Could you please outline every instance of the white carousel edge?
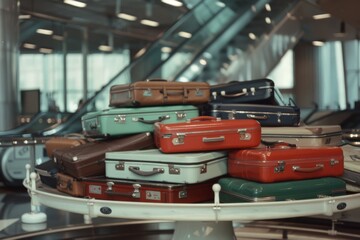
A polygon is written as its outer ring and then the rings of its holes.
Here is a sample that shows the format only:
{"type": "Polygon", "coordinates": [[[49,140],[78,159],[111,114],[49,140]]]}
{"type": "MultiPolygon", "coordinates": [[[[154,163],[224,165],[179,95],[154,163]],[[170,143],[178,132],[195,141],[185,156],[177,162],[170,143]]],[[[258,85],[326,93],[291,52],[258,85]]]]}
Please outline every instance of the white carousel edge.
{"type": "Polygon", "coordinates": [[[99,200],[95,199],[66,196],[48,192],[44,190],[32,189],[25,180],[23,185],[31,191],[31,196],[37,202],[49,207],[75,213],[87,215],[92,218],[97,217],[125,218],[130,219],[164,220],[181,221],[222,221],[245,220],[260,220],[308,216],[315,215],[325,215],[330,216],[337,212],[347,211],[360,207],[360,193],[342,196],[290,201],[264,202],[240,203],[221,203],[217,204],[211,203],[182,204],[174,203],[159,203],[141,202],[119,201],[99,200]]]}

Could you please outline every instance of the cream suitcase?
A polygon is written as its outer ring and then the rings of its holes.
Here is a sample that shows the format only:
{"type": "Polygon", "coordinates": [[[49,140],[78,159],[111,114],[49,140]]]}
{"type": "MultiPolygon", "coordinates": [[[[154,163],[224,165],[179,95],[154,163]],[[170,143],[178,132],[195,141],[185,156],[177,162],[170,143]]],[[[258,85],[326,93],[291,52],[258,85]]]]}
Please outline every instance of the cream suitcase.
{"type": "Polygon", "coordinates": [[[211,152],[189,153],[180,153],[166,154],[161,152],[157,149],[150,149],[148,150],[125,151],[117,152],[110,152],[106,153],[106,158],[105,163],[106,167],[105,172],[107,178],[125,179],[134,180],[143,180],[160,182],[179,183],[187,183],[189,184],[201,182],[227,174],[227,156],[226,152],[211,152]]]}
{"type": "Polygon", "coordinates": [[[272,142],[276,142],[280,141],[301,146],[339,146],[342,144],[342,130],[340,125],[324,125],[322,126],[309,126],[287,127],[262,127],[261,132],[261,137],[263,141],[272,142]]]}

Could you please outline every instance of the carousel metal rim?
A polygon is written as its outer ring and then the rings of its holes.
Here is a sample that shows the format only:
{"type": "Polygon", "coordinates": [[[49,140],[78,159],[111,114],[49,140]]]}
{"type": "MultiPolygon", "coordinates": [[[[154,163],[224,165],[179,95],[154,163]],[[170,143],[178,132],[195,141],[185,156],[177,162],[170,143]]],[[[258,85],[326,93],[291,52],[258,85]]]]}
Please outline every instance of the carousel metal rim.
{"type": "Polygon", "coordinates": [[[321,214],[322,215],[330,216],[337,212],[341,212],[346,211],[360,207],[360,193],[346,195],[342,196],[313,199],[290,201],[243,203],[204,203],[190,204],[168,203],[153,203],[103,200],[80,198],[47,192],[47,190],[31,189],[25,178],[23,184],[28,189],[30,195],[38,204],[42,204],[46,206],[71,212],[87,215],[91,218],[98,217],[110,217],[114,218],[159,220],[186,221],[212,221],[255,220],[278,219],[292,217],[298,217],[321,214]],[[62,206],[58,203],[61,201],[62,206]]]}

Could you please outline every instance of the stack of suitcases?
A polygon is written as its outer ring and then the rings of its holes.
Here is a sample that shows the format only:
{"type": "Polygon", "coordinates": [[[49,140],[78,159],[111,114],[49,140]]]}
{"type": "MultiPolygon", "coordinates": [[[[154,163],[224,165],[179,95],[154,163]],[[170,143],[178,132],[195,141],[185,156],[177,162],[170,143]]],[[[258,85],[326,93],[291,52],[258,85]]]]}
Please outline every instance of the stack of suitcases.
{"type": "Polygon", "coordinates": [[[220,201],[226,203],[230,202],[291,200],[341,195],[346,193],[346,184],[342,177],[344,169],[344,159],[341,144],[341,128],[337,126],[300,126],[300,110],[293,104],[285,105],[280,94],[271,79],[260,79],[245,81],[238,81],[211,86],[204,82],[173,82],[157,79],[113,86],[110,91],[110,108],[95,112],[89,112],[82,117],[83,133],[79,136],[57,137],[45,143],[52,161],[37,166],[38,173],[49,178],[41,178],[44,183],[72,196],[124,201],[175,203],[195,203],[212,201],[214,196],[212,189],[213,184],[217,183],[221,184],[220,201]]]}

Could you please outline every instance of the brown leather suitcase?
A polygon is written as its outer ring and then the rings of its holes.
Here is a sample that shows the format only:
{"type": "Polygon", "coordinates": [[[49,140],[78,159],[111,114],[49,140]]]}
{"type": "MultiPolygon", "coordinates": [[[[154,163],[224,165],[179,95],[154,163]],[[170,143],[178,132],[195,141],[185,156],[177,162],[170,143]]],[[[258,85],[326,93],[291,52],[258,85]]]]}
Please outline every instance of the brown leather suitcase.
{"type": "Polygon", "coordinates": [[[83,182],[73,177],[63,173],[57,173],[57,182],[56,189],[61,192],[63,192],[69,194],[73,196],[79,197],[83,197],[85,192],[85,186],[83,182]]]}
{"type": "Polygon", "coordinates": [[[131,106],[148,106],[169,105],[188,104],[197,105],[209,102],[210,98],[210,85],[205,82],[173,82],[160,79],[153,79],[155,80],[140,81],[128,84],[115,85],[110,88],[110,107],[131,106]]]}
{"type": "Polygon", "coordinates": [[[59,149],[64,149],[79,146],[88,142],[88,140],[82,135],[78,134],[74,135],[72,134],[67,136],[59,137],[53,137],[49,139],[45,142],[45,147],[47,155],[52,159],[53,155],[54,150],[59,149]]]}
{"type": "Polygon", "coordinates": [[[105,175],[105,153],[113,151],[121,151],[143,149],[153,148],[155,147],[152,134],[148,133],[141,133],[134,135],[126,136],[121,138],[109,139],[93,142],[89,142],[79,146],[68,149],[58,149],[54,151],[54,160],[60,172],[62,172],[74,177],[78,178],[94,176],[105,175]]]}

